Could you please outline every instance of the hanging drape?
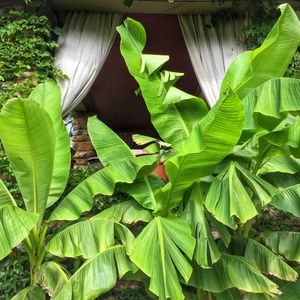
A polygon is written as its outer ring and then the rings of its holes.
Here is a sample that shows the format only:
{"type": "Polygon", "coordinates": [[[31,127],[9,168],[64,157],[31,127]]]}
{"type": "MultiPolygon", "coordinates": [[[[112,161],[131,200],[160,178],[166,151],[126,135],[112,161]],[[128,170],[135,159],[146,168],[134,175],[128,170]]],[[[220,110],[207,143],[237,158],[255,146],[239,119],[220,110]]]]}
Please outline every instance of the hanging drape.
{"type": "Polygon", "coordinates": [[[212,107],[219,98],[219,92],[222,80],[228,67],[232,61],[237,55],[245,50],[243,43],[239,42],[240,38],[241,21],[233,18],[231,18],[224,20],[220,20],[213,26],[211,22],[213,17],[209,16],[199,15],[179,15],[178,17],[184,38],[193,67],[195,73],[202,91],[209,106],[212,107]]]}
{"type": "Polygon", "coordinates": [[[63,28],[63,35],[58,39],[59,46],[55,54],[55,66],[69,77],[65,80],[58,80],[62,94],[62,106],[63,116],[65,116],[83,100],[97,76],[110,50],[116,35],[116,27],[121,21],[123,15],[116,13],[95,13],[75,12],[68,15],[63,28]]]}

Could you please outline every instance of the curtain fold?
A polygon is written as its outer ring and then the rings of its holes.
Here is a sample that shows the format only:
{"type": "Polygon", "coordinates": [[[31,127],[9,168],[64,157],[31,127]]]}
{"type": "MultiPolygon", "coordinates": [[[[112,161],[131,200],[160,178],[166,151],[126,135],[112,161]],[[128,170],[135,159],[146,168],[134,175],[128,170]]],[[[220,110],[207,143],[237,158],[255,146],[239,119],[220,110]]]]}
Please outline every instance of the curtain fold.
{"type": "Polygon", "coordinates": [[[75,12],[69,14],[63,27],[63,35],[58,39],[59,46],[55,54],[55,66],[68,76],[68,79],[58,81],[62,94],[62,111],[64,117],[83,100],[95,80],[103,65],[115,39],[116,33],[116,28],[120,23],[122,19],[122,14],[116,13],[95,13],[75,12]]]}
{"type": "Polygon", "coordinates": [[[223,78],[231,62],[237,55],[245,50],[244,45],[239,40],[242,21],[232,18],[229,20],[222,20],[212,26],[212,16],[198,15],[178,15],[179,21],[183,35],[194,70],[200,86],[209,106],[212,107],[219,98],[219,92],[223,78]]]}

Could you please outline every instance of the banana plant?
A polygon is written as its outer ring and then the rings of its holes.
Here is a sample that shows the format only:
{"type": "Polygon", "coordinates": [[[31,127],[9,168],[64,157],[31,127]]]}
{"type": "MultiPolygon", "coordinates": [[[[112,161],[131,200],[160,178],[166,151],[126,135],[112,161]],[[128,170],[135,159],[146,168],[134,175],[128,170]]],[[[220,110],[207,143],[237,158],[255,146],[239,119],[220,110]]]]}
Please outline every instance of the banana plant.
{"type": "MultiPolygon", "coordinates": [[[[65,188],[68,179],[70,164],[70,151],[69,138],[61,116],[61,101],[59,88],[53,81],[49,80],[36,87],[27,99],[10,99],[0,112],[0,137],[20,189],[24,202],[20,207],[0,179],[0,259],[4,258],[16,247],[22,251],[27,250],[30,265],[31,285],[17,294],[13,299],[46,299],[46,293],[53,299],[90,299],[102,294],[114,286],[117,280],[129,271],[135,272],[136,268],[126,255],[131,254],[134,237],[127,227],[110,220],[85,220],[74,224],[66,222],[83,212],[90,210],[93,205],[93,196],[97,194],[111,195],[117,182],[133,182],[137,175],[149,172],[155,167],[157,156],[135,158],[128,147],[114,164],[110,164],[81,183],[59,203],[58,201],[65,188]],[[59,262],[59,257],[70,257],[85,261],[72,276],[63,267],[59,262]],[[53,220],[62,220],[64,231],[53,233],[52,224],[53,220]],[[72,206],[72,210],[65,209],[65,204],[72,199],[77,203],[72,206]],[[56,209],[51,208],[55,203],[56,209]]],[[[127,218],[139,215],[142,220],[150,217],[137,204],[127,208],[127,218]]],[[[107,153],[107,159],[103,156],[103,163],[107,162],[116,145],[111,145],[107,153]]],[[[115,134],[104,126],[105,134],[107,138],[115,134]]]]}
{"type": "MultiPolygon", "coordinates": [[[[183,74],[161,69],[170,57],[166,55],[155,55],[142,53],[146,43],[146,32],[141,24],[129,18],[117,29],[121,38],[120,48],[129,72],[137,82],[151,116],[152,123],[163,141],[172,147],[173,154],[164,163],[169,180],[165,183],[153,174],[137,177],[133,184],[121,183],[119,188],[133,197],[138,204],[148,211],[151,217],[140,234],[136,237],[130,259],[149,279],[149,290],[161,299],[185,299],[185,286],[194,287],[200,300],[204,293],[210,299],[236,299],[246,297],[250,299],[266,299],[279,295],[286,285],[290,290],[293,285],[285,282],[295,282],[298,276],[297,269],[293,267],[297,260],[299,249],[296,245],[289,250],[287,244],[298,244],[298,233],[276,233],[267,236],[255,233],[252,225],[263,209],[271,205],[299,215],[298,185],[280,187],[279,180],[272,182],[272,174],[287,170],[292,175],[300,171],[297,158],[299,146],[298,116],[299,108],[299,81],[282,77],[299,44],[300,38],[300,22],[289,5],[280,5],[281,16],[259,49],[243,53],[233,62],[224,78],[219,100],[209,112],[203,100],[178,89],[174,85],[183,74]],[[288,161],[290,165],[281,165],[288,161]],[[282,241],[282,247],[276,245],[282,241]],[[289,241],[284,243],[286,237],[289,241]]],[[[123,222],[124,208],[118,204],[99,214],[94,218],[123,222]]],[[[90,119],[89,132],[96,149],[101,143],[101,137],[92,129],[98,121],[90,119]]],[[[100,158],[104,155],[100,148],[97,153],[100,158]]]]}

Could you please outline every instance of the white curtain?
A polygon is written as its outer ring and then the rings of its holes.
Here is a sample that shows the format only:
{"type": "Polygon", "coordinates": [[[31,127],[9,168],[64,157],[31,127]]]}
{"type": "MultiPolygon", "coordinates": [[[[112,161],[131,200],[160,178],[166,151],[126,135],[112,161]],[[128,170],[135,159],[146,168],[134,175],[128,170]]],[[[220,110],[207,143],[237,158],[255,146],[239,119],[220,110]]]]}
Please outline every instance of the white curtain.
{"type": "Polygon", "coordinates": [[[241,21],[233,19],[220,21],[214,27],[211,23],[211,16],[197,15],[179,15],[178,17],[184,38],[193,67],[195,73],[202,91],[206,99],[209,106],[212,107],[219,98],[219,92],[223,78],[229,65],[237,55],[245,50],[243,43],[239,42],[241,25],[241,21]]]}
{"type": "Polygon", "coordinates": [[[62,94],[62,106],[63,116],[65,116],[83,100],[97,76],[103,65],[110,50],[116,35],[116,27],[121,21],[123,15],[116,13],[95,13],[75,12],[68,15],[63,28],[64,34],[58,39],[59,46],[55,54],[55,66],[68,76],[68,79],[58,81],[62,94]]]}

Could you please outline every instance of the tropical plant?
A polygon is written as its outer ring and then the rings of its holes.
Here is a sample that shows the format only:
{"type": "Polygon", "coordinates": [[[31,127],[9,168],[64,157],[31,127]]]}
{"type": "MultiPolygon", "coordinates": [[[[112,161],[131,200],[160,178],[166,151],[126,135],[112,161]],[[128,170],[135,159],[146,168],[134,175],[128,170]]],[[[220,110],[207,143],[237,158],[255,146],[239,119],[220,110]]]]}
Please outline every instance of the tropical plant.
{"type": "MultiPolygon", "coordinates": [[[[165,164],[169,180],[165,182],[151,173],[157,163],[157,155],[135,157],[125,143],[104,124],[95,117],[88,119],[88,130],[93,144],[104,168],[84,180],[59,203],[50,216],[42,221],[43,209],[27,212],[13,206],[6,190],[1,195],[3,222],[10,219],[12,209],[22,214],[22,222],[31,221],[24,233],[25,226],[18,227],[18,241],[11,234],[11,227],[3,226],[1,237],[8,237],[12,240],[4,244],[7,253],[29,234],[28,243],[39,257],[40,249],[49,253],[49,261],[35,267],[32,286],[18,295],[37,299],[44,292],[37,284],[46,288],[54,299],[92,299],[104,293],[115,285],[117,278],[132,278],[144,280],[150,291],[161,299],[212,299],[268,299],[281,293],[280,299],[286,299],[299,293],[298,268],[299,258],[299,232],[265,232],[257,234],[252,225],[263,209],[271,205],[299,216],[299,191],[298,187],[299,167],[299,104],[300,85],[297,79],[281,78],[294,54],[300,42],[300,22],[289,5],[282,5],[280,17],[260,48],[243,53],[233,62],[224,78],[218,102],[210,111],[203,100],[179,90],[173,85],[184,74],[161,69],[169,56],[143,54],[147,35],[141,24],[129,18],[117,29],[121,37],[121,51],[130,73],[138,83],[156,129],[164,143],[173,148],[165,164]],[[79,220],[82,215],[93,207],[95,194],[111,195],[116,186],[136,199],[116,204],[87,220],[79,220]],[[56,221],[73,221],[43,245],[44,230],[32,229],[56,221]],[[54,256],[61,258],[69,257],[86,260],[70,278],[62,269],[54,256]],[[125,225],[141,222],[145,225],[136,238],[125,225]],[[36,243],[36,231],[39,237],[36,243]]],[[[32,116],[47,116],[34,100],[11,100],[0,114],[1,138],[14,168],[19,165],[17,178],[27,207],[42,208],[42,200],[32,206],[28,196],[28,180],[25,184],[19,179],[27,176],[34,165],[33,179],[34,196],[49,195],[43,188],[50,172],[45,172],[53,158],[43,159],[42,149],[36,151],[36,157],[45,165],[29,164],[30,151],[23,152],[19,143],[27,140],[36,145],[41,135],[37,133],[38,124],[32,116]],[[21,112],[25,113],[39,107],[40,113],[34,112],[24,128],[37,131],[28,138],[9,136],[8,132],[23,131],[21,112]]],[[[53,124],[49,118],[45,128],[51,130],[53,124]]],[[[48,145],[52,140],[51,135],[43,131],[47,137],[48,145]]]]}
{"type": "Polygon", "coordinates": [[[175,154],[167,160],[165,166],[170,181],[164,184],[152,175],[142,180],[136,180],[134,185],[126,185],[122,188],[133,196],[139,204],[152,211],[153,219],[135,240],[135,248],[130,258],[150,279],[149,290],[161,298],[184,299],[183,285],[197,287],[200,299],[206,291],[208,299],[213,293],[217,299],[268,299],[273,296],[278,296],[282,287],[282,300],[297,284],[285,284],[283,280],[294,282],[298,276],[296,265],[299,261],[299,232],[277,232],[256,234],[252,227],[253,223],[263,209],[270,205],[299,217],[299,206],[298,181],[295,175],[287,182],[288,174],[299,173],[299,135],[300,81],[296,79],[282,78],[300,42],[300,22],[290,6],[285,4],[280,7],[281,15],[260,48],[243,53],[235,59],[225,75],[220,93],[220,99],[210,111],[206,110],[202,100],[182,92],[173,86],[176,81],[183,74],[159,70],[167,60],[167,56],[143,54],[146,38],[145,29],[138,23],[128,18],[118,30],[121,37],[121,51],[129,71],[138,83],[156,129],[162,139],[172,145],[175,154]],[[275,281],[275,276],[283,281],[275,281]]]}
{"type": "MultiPolygon", "coordinates": [[[[29,98],[23,99],[19,98],[8,101],[0,112],[0,137],[18,183],[24,204],[20,207],[0,179],[0,259],[4,259],[17,245],[21,252],[24,247],[29,257],[31,281],[31,285],[18,293],[13,299],[45,299],[46,292],[57,299],[67,299],[59,294],[60,289],[64,286],[64,291],[68,291],[69,298],[84,299],[95,296],[95,287],[87,291],[78,285],[82,276],[88,281],[93,271],[99,269],[97,280],[100,291],[105,292],[116,283],[117,273],[121,278],[124,273],[133,268],[131,263],[125,255],[125,251],[130,254],[133,236],[125,226],[111,221],[91,220],[74,224],[64,224],[65,230],[69,230],[69,236],[67,240],[60,240],[60,234],[50,234],[51,240],[47,243],[50,237],[46,235],[52,218],[51,213],[52,209],[48,210],[60,197],[64,190],[67,183],[70,165],[70,153],[69,138],[61,117],[61,111],[60,92],[58,87],[53,81],[49,80],[34,89],[29,98]],[[56,255],[88,259],[69,279],[69,275],[53,256],[46,255],[47,251],[56,255]],[[78,248],[65,249],[68,243],[78,241],[78,248]],[[99,281],[101,273],[105,280],[99,281]],[[73,280],[79,280],[78,284],[73,284],[73,280]],[[84,243],[83,237],[88,238],[84,243]]],[[[109,195],[113,192],[115,183],[119,181],[132,182],[141,169],[156,162],[156,157],[148,157],[128,159],[120,171],[114,166],[105,168],[96,173],[86,181],[91,185],[97,185],[102,194],[109,195]]],[[[78,204],[88,205],[88,200],[92,200],[92,189],[80,195],[78,204]]],[[[53,215],[65,212],[62,208],[58,206],[53,215]]],[[[67,199],[72,196],[66,195],[67,199]]],[[[94,279],[91,284],[95,283],[94,279]]]]}

